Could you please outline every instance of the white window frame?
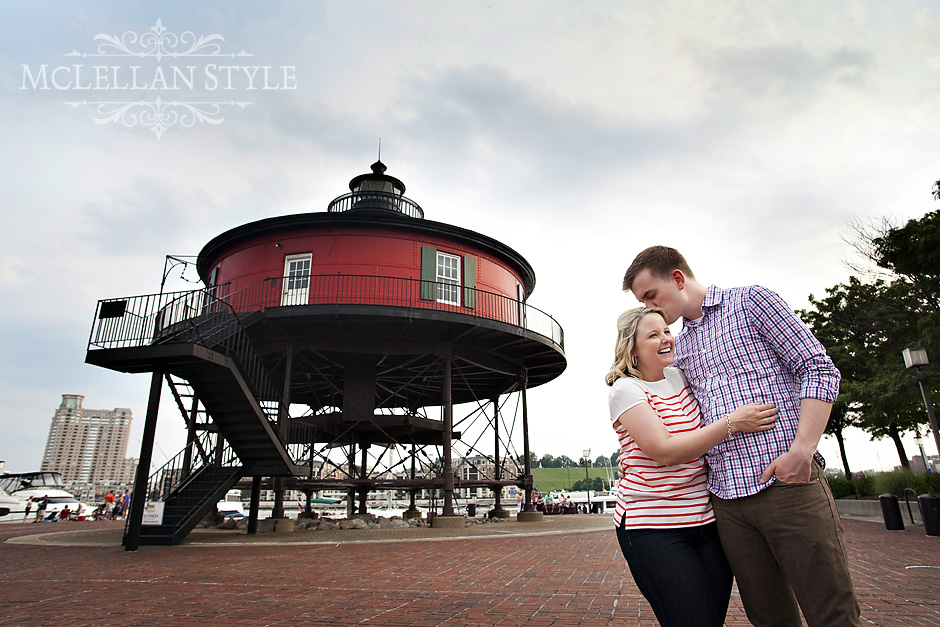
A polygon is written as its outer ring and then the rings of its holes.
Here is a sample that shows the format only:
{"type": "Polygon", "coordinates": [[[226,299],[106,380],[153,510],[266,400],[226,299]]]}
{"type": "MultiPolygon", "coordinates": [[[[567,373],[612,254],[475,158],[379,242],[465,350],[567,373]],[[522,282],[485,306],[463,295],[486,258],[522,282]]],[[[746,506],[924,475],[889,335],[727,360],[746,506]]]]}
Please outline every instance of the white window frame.
{"type": "Polygon", "coordinates": [[[461,256],[438,251],[436,257],[437,302],[459,306],[460,302],[461,272],[461,256]]]}
{"type": "Polygon", "coordinates": [[[281,306],[300,305],[305,305],[309,303],[310,272],[312,265],[312,253],[286,255],[285,260],[281,302],[281,306]]]}

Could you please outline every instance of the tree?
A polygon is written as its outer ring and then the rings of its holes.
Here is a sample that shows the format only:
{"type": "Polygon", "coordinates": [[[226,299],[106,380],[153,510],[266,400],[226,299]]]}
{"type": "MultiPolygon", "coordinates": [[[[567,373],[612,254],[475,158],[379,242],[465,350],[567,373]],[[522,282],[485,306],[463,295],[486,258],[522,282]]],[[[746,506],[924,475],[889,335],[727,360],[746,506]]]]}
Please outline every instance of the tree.
{"type": "Polygon", "coordinates": [[[853,276],[848,283],[828,288],[824,299],[809,298],[814,310],[799,312],[825,347],[842,375],[841,394],[831,414],[826,432],[837,436],[847,475],[849,470],[842,432],[847,426],[857,426],[869,433],[873,439],[890,437],[897,448],[901,465],[907,468],[909,463],[901,441],[901,433],[916,428],[922,418],[916,393],[908,383],[910,376],[905,370],[900,356],[903,348],[918,343],[917,320],[923,304],[905,279],[897,279],[890,283],[880,280],[865,284],[853,276]]]}
{"type": "Polygon", "coordinates": [[[919,334],[923,344],[930,354],[937,355],[940,348],[940,266],[940,210],[925,214],[922,218],[909,220],[906,225],[889,229],[871,241],[874,260],[879,266],[896,274],[908,283],[912,291],[922,303],[917,322],[919,334]]]}
{"type": "Polygon", "coordinates": [[[835,436],[838,444],[843,464],[844,472],[846,479],[851,481],[852,475],[845,447],[844,433],[844,429],[849,426],[854,426],[853,422],[857,417],[857,413],[849,411],[848,404],[843,397],[839,397],[833,405],[829,420],[827,424],[826,433],[831,434],[835,436]]]}
{"type": "MultiPolygon", "coordinates": [[[[530,451],[530,468],[539,468],[539,458],[535,453],[530,451]]],[[[521,453],[514,457],[514,460],[521,471],[524,466],[525,456],[521,453]]]]}
{"type": "Polygon", "coordinates": [[[570,468],[576,466],[575,462],[569,457],[565,455],[560,455],[555,460],[557,465],[556,467],[566,468],[570,468]]]}
{"type": "MultiPolygon", "coordinates": [[[[898,450],[902,466],[910,467],[900,439],[902,432],[919,427],[924,418],[918,395],[908,385],[911,375],[904,369],[900,354],[904,348],[921,345],[933,356],[940,356],[940,211],[932,211],[899,227],[884,220],[879,226],[854,226],[859,239],[854,244],[857,252],[882,270],[866,274],[881,277],[865,284],[853,276],[848,283],[827,289],[827,296],[823,300],[809,299],[815,310],[800,312],[824,345],[843,374],[842,395],[833,409],[827,431],[837,437],[847,474],[849,470],[841,430],[850,425],[862,427],[874,438],[890,437],[898,450]]],[[[932,185],[932,196],[940,201],[940,183],[940,179],[932,185]]],[[[936,386],[937,376],[930,379],[936,386]]]]}
{"type": "Polygon", "coordinates": [[[589,484],[586,479],[580,479],[571,484],[570,489],[572,491],[585,491],[587,485],[590,485],[590,490],[594,492],[602,492],[605,488],[603,479],[600,477],[592,477],[589,484]]]}

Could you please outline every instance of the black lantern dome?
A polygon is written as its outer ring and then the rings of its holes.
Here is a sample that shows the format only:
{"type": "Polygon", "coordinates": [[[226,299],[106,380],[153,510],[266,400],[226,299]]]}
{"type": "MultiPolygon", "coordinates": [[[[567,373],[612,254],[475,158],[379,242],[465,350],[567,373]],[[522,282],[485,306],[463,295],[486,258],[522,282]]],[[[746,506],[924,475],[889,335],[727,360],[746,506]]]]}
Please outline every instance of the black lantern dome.
{"type": "Polygon", "coordinates": [[[328,207],[328,212],[338,212],[349,211],[373,213],[393,213],[414,218],[424,218],[424,212],[417,204],[404,196],[405,184],[399,179],[386,174],[387,167],[379,160],[371,165],[372,172],[359,175],[350,180],[349,186],[350,192],[333,200],[328,207]]]}

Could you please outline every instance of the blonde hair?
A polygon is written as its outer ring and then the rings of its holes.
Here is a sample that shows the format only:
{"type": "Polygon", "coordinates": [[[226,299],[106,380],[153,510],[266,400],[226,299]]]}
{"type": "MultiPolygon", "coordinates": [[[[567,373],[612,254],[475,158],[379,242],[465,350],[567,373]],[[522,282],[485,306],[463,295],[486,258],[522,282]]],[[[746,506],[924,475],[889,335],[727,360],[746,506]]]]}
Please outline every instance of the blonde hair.
{"type": "Polygon", "coordinates": [[[665,322],[666,316],[664,309],[656,307],[639,307],[623,312],[617,319],[617,340],[615,345],[614,358],[611,368],[604,379],[608,386],[612,386],[618,379],[630,376],[637,378],[643,378],[633,364],[632,353],[636,344],[637,327],[641,319],[647,315],[654,314],[660,315],[665,322]]]}

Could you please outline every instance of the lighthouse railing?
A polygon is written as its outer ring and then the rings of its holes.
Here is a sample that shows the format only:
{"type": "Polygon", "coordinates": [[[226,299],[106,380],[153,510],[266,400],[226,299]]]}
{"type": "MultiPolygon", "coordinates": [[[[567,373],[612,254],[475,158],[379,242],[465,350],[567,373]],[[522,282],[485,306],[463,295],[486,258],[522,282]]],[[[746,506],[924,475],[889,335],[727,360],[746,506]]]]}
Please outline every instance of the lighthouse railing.
{"type": "Polygon", "coordinates": [[[560,348],[564,349],[564,333],[560,324],[549,314],[524,302],[505,295],[445,282],[436,282],[410,278],[364,275],[332,274],[328,275],[294,275],[286,277],[270,277],[229,293],[222,298],[239,314],[282,306],[327,305],[370,305],[400,307],[416,310],[440,311],[496,321],[523,328],[549,339],[560,348]],[[294,289],[301,284],[302,290],[294,289]]]}
{"type": "Polygon", "coordinates": [[[333,213],[352,211],[389,211],[402,214],[414,218],[424,218],[424,211],[418,204],[406,197],[391,193],[375,191],[357,191],[337,197],[328,205],[328,212],[333,213]]]}
{"type": "Polygon", "coordinates": [[[133,348],[179,343],[194,343],[217,351],[232,357],[270,422],[276,424],[280,407],[280,394],[270,378],[238,316],[230,304],[216,295],[218,290],[211,288],[200,290],[99,300],[87,350],[133,348]]]}

